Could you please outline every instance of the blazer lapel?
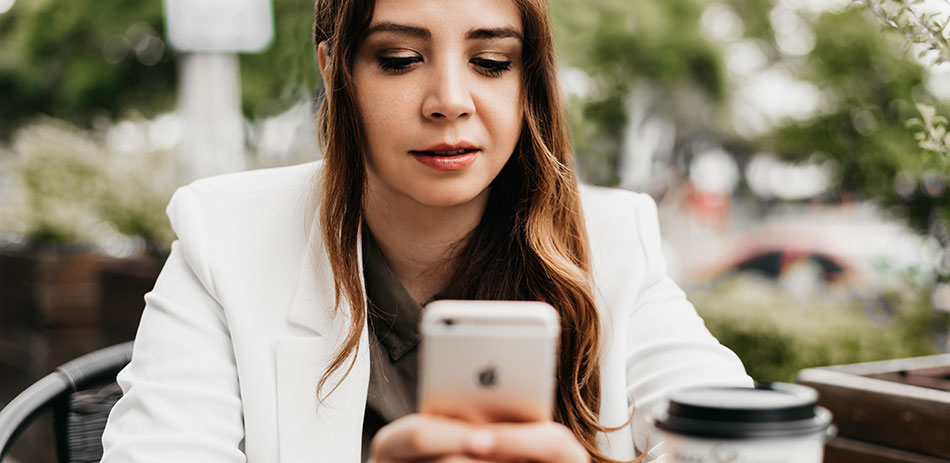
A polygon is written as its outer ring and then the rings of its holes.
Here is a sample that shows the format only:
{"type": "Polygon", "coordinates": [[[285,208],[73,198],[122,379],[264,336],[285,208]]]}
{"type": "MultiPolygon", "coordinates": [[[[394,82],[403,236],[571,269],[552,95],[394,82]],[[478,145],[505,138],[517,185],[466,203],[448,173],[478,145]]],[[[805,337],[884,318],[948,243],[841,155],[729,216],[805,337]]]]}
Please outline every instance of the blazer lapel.
{"type": "MultiPolygon", "coordinates": [[[[350,306],[345,300],[338,311],[334,309],[335,295],[331,269],[321,237],[314,226],[311,232],[309,251],[300,253],[306,256],[301,263],[297,287],[289,309],[287,333],[277,339],[276,358],[278,431],[281,462],[297,462],[356,463],[360,461],[362,427],[369,377],[368,337],[365,322],[363,327],[356,358],[351,355],[328,379],[320,392],[323,402],[317,401],[317,384],[338,351],[350,325],[350,306]]],[[[362,257],[358,256],[362,276],[362,257]]]]}

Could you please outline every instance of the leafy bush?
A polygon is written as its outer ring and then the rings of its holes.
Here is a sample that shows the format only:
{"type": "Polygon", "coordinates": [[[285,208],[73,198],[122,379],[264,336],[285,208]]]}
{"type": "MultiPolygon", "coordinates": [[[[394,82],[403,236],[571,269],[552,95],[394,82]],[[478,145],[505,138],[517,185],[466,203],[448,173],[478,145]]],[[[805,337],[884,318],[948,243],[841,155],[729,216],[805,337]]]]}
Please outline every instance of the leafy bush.
{"type": "Polygon", "coordinates": [[[176,185],[175,165],[168,151],[148,151],[125,153],[116,151],[97,133],[80,129],[64,121],[50,118],[42,118],[16,131],[9,153],[0,153],[0,177],[5,177],[12,187],[0,206],[0,230],[18,237],[29,246],[96,247],[127,237],[143,239],[152,248],[166,248],[174,237],[163,211],[176,185]]]}
{"type": "Polygon", "coordinates": [[[147,151],[139,153],[125,154],[114,156],[108,170],[108,187],[100,190],[99,199],[99,213],[104,220],[124,235],[143,239],[146,245],[153,250],[167,250],[175,236],[165,213],[165,209],[175,189],[179,184],[177,173],[177,159],[171,151],[147,151]]]}
{"type": "Polygon", "coordinates": [[[38,246],[49,245],[74,246],[91,244],[105,225],[97,217],[95,199],[105,176],[105,153],[82,131],[64,122],[52,119],[44,119],[20,129],[14,136],[11,153],[3,155],[0,170],[13,184],[12,197],[4,201],[0,211],[0,228],[38,246]]]}
{"type": "Polygon", "coordinates": [[[792,381],[798,371],[803,368],[935,354],[934,330],[947,328],[946,314],[938,315],[930,306],[927,290],[907,281],[901,287],[889,291],[883,296],[892,308],[886,319],[868,314],[865,302],[859,299],[835,300],[826,294],[791,295],[772,282],[760,277],[746,275],[732,278],[708,290],[691,292],[690,297],[712,333],[725,345],[734,350],[743,361],[750,375],[761,381],[792,381]]]}

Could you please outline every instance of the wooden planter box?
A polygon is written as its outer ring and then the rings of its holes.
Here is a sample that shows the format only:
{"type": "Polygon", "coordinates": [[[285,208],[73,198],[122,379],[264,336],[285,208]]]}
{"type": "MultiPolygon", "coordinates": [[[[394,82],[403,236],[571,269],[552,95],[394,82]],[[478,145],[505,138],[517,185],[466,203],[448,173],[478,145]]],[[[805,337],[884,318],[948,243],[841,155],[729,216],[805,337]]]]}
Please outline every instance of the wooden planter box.
{"type": "MultiPolygon", "coordinates": [[[[100,348],[101,342],[98,325],[100,321],[99,307],[100,303],[99,272],[102,265],[112,259],[89,251],[31,250],[0,249],[0,407],[33,382],[50,372],[54,368],[79,355],[100,348]]],[[[22,434],[12,454],[24,461],[51,461],[52,451],[48,419],[42,419],[22,434]]]]}
{"type": "Polygon", "coordinates": [[[99,271],[103,264],[114,259],[90,252],[71,252],[0,250],[0,294],[2,298],[0,309],[0,363],[13,364],[23,369],[28,381],[37,379],[59,365],[82,353],[98,348],[100,344],[96,331],[100,320],[99,308],[100,302],[99,271]]]}
{"type": "MultiPolygon", "coordinates": [[[[116,259],[89,252],[28,251],[0,249],[0,408],[28,386],[60,365],[81,355],[112,344],[132,339],[144,306],[143,294],[151,290],[164,259],[151,257],[116,259]]],[[[24,462],[53,462],[51,427],[48,417],[42,417],[21,435],[10,454],[24,462]]]]}
{"type": "Polygon", "coordinates": [[[134,339],[145,303],[144,295],[152,290],[165,260],[166,256],[145,256],[138,258],[105,265],[100,272],[101,304],[102,321],[101,326],[104,345],[112,345],[134,339]]]}
{"type": "Polygon", "coordinates": [[[950,463],[950,355],[933,356],[810,369],[800,371],[797,382],[817,389],[819,393],[819,404],[829,409],[834,415],[834,423],[838,429],[838,436],[827,443],[824,463],[950,463]]]}

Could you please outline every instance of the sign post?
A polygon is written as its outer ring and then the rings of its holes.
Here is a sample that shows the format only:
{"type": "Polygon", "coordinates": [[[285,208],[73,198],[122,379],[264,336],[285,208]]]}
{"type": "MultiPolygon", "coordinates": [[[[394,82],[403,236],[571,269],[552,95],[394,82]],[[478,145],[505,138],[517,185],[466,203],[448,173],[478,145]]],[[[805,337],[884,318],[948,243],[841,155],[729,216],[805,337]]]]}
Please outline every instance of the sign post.
{"type": "Polygon", "coordinates": [[[239,67],[236,53],[260,51],[268,46],[273,38],[273,18],[270,0],[165,0],[167,34],[172,47],[180,51],[179,70],[180,85],[179,106],[187,130],[180,160],[184,176],[187,180],[223,173],[244,170],[247,166],[245,153],[244,120],[241,108],[241,89],[239,67]]]}

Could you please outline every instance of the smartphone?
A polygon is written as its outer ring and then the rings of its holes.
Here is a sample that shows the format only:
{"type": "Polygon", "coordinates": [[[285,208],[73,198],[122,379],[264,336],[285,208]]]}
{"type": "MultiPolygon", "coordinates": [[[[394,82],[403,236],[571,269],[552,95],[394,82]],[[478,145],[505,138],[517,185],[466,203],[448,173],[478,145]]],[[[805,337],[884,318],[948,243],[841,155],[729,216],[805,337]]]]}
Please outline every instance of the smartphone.
{"type": "Polygon", "coordinates": [[[421,343],[419,401],[421,412],[461,419],[476,423],[548,421],[552,419],[559,331],[558,315],[553,307],[543,302],[439,300],[426,305],[421,324],[423,338],[421,343]]]}

